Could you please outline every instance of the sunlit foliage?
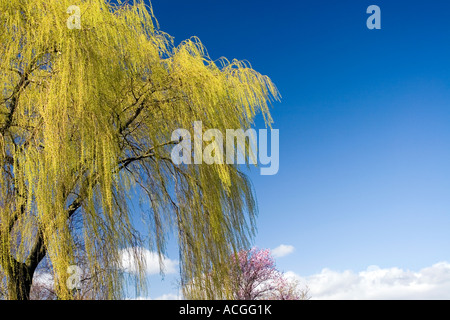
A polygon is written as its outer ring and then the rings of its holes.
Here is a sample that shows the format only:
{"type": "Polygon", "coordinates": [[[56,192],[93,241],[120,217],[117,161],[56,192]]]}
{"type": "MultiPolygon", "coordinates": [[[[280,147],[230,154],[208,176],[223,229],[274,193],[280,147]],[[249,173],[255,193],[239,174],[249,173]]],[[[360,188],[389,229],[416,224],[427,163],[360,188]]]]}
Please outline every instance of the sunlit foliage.
{"type": "MultiPolygon", "coordinates": [[[[144,245],[132,221],[134,209],[130,206],[139,196],[142,215],[148,227],[149,245],[161,255],[164,251],[168,233],[173,232],[179,237],[181,282],[196,277],[213,265],[219,266],[210,285],[215,286],[227,274],[225,262],[231,253],[246,246],[254,233],[256,208],[251,184],[235,165],[193,165],[175,166],[170,159],[170,150],[177,141],[170,141],[172,131],[177,128],[192,128],[193,121],[202,121],[204,129],[249,128],[259,112],[269,126],[272,121],[269,111],[271,102],[279,98],[277,90],[269,78],[258,73],[246,62],[222,59],[213,61],[198,38],[192,38],[175,46],[171,37],[160,30],[151,8],[141,0],[109,3],[102,0],[0,0],[0,274],[4,275],[0,283],[10,299],[27,299],[34,272],[42,259],[47,258],[54,274],[56,295],[62,299],[72,299],[72,293],[66,286],[68,265],[77,264],[74,238],[81,237],[88,268],[93,277],[98,297],[120,298],[123,293],[119,251],[123,248],[144,245]],[[69,29],[67,7],[77,5],[81,12],[81,29],[69,29]],[[75,228],[73,220],[76,216],[80,219],[75,228]]],[[[138,288],[143,288],[144,265],[137,280],[138,288]]]]}

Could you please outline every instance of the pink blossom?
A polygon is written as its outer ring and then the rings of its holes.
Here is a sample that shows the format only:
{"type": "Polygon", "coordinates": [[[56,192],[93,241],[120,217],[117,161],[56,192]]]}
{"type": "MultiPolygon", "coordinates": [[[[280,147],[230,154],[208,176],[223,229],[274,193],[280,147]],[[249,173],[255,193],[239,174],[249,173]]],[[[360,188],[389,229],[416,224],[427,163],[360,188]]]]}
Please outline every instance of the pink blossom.
{"type": "Polygon", "coordinates": [[[231,258],[233,266],[232,277],[234,292],[234,298],[238,300],[260,300],[264,299],[279,300],[294,300],[305,299],[307,294],[306,292],[298,289],[298,283],[287,279],[282,272],[277,270],[275,261],[271,254],[269,249],[263,249],[251,248],[253,249],[241,251],[231,258]]]}

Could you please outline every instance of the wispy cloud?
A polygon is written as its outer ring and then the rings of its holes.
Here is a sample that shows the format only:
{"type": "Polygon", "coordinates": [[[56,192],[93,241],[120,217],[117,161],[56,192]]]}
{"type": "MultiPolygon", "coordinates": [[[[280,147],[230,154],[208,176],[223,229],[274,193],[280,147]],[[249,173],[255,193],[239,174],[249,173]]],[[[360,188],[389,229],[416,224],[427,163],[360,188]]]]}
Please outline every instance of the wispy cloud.
{"type": "Polygon", "coordinates": [[[271,250],[272,255],[276,258],[278,258],[291,254],[294,250],[295,248],[291,245],[287,245],[281,244],[281,245],[271,250]]]}
{"type": "Polygon", "coordinates": [[[182,299],[181,295],[179,295],[170,293],[168,294],[164,294],[154,299],[155,300],[180,300],[182,299]]]}
{"type": "Polygon", "coordinates": [[[435,299],[450,300],[450,263],[446,262],[441,262],[415,272],[394,267],[392,268],[380,268],[377,266],[370,266],[364,271],[355,273],[349,270],[341,272],[335,271],[328,269],[323,269],[320,273],[306,277],[302,277],[292,272],[287,272],[285,275],[296,278],[303,284],[307,284],[310,290],[311,299],[317,299],[330,300],[334,299],[343,300],[352,300],[356,299],[367,300],[394,299],[393,300],[435,299]]]}
{"type": "Polygon", "coordinates": [[[145,270],[148,275],[157,274],[161,271],[160,265],[165,274],[172,274],[177,272],[178,261],[169,259],[168,257],[163,256],[160,258],[156,252],[151,251],[144,248],[128,248],[121,251],[121,267],[127,272],[133,273],[137,273],[138,269],[139,262],[142,262],[142,265],[145,266],[145,270]],[[136,257],[136,253],[137,254],[139,258],[136,257]]]}
{"type": "Polygon", "coordinates": [[[182,300],[182,296],[179,294],[171,293],[167,293],[169,294],[164,294],[154,299],[150,297],[141,296],[131,299],[132,300],[182,300]]]}

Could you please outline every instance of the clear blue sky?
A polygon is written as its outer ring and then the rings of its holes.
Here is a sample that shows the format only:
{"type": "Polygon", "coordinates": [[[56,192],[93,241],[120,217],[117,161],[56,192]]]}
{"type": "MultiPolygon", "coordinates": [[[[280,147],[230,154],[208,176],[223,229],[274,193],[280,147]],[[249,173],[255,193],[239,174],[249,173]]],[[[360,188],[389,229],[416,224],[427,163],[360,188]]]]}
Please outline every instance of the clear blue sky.
{"type": "MultiPolygon", "coordinates": [[[[259,203],[258,234],[254,244],[263,248],[274,248],[283,243],[295,247],[294,252],[277,260],[278,268],[305,276],[317,273],[324,269],[361,271],[372,265],[418,270],[441,261],[450,261],[450,1],[347,0],[343,1],[191,0],[152,0],[153,8],[162,30],[174,36],[177,43],[192,36],[198,36],[208,49],[211,58],[248,59],[256,70],[271,77],[282,94],[282,102],[274,105],[272,112],[275,121],[274,128],[280,129],[280,170],[276,176],[259,176],[256,170],[252,176],[259,203]],[[367,30],[367,7],[373,3],[381,7],[382,30],[367,30]]],[[[156,285],[152,298],[168,291],[156,285]]],[[[168,257],[177,259],[176,252],[168,257]]]]}

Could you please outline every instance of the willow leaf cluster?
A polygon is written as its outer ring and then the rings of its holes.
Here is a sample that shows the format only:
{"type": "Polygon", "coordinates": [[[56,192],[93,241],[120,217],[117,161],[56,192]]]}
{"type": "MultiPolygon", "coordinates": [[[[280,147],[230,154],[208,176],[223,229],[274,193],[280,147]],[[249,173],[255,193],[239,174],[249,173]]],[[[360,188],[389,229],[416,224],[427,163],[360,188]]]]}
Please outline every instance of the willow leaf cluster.
{"type": "MultiPolygon", "coordinates": [[[[0,0],[0,273],[4,290],[9,298],[27,298],[34,272],[44,258],[49,260],[55,280],[55,289],[60,299],[71,299],[73,295],[67,284],[69,265],[77,264],[76,239],[81,238],[88,269],[96,286],[91,297],[121,298],[122,291],[121,249],[144,245],[133,221],[136,212],[141,212],[148,229],[149,245],[160,254],[164,253],[168,234],[173,232],[179,237],[181,282],[200,276],[205,270],[218,269],[210,285],[217,286],[226,275],[226,261],[231,253],[246,246],[254,233],[256,206],[250,182],[235,165],[174,165],[169,156],[175,142],[170,140],[172,131],[178,128],[192,128],[193,121],[202,121],[204,130],[215,128],[221,130],[251,127],[257,114],[262,114],[268,126],[272,121],[269,111],[270,104],[280,96],[269,78],[253,70],[247,62],[222,59],[213,61],[198,38],[191,38],[175,46],[172,38],[160,30],[151,7],[142,1],[66,0],[0,0]],[[73,5],[79,6],[81,14],[81,28],[68,29],[67,22],[70,16],[66,9],[73,5]],[[141,205],[138,209],[132,207],[138,197],[141,205]]],[[[140,264],[138,280],[144,280],[145,266],[140,264]]]]}

